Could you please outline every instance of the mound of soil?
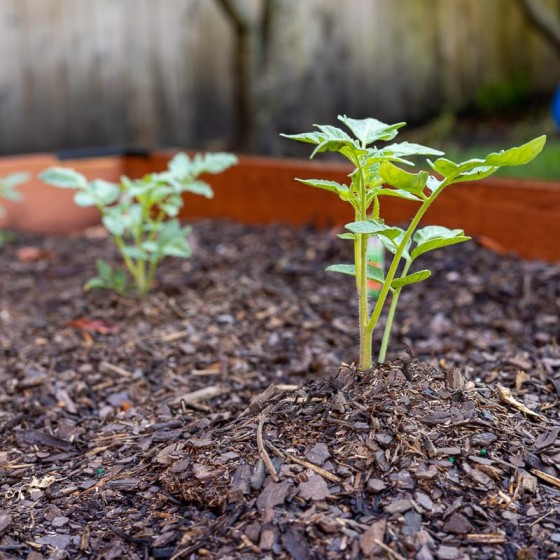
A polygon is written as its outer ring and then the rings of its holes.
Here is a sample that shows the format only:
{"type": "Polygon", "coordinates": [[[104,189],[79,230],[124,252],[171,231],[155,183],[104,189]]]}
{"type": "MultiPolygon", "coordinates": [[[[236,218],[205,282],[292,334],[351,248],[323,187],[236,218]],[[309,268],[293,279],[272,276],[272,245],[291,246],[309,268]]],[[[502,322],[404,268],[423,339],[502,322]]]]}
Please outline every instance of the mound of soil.
{"type": "MultiPolygon", "coordinates": [[[[336,377],[282,390],[273,384],[234,420],[202,427],[173,450],[179,457],[161,478],[164,489],[203,509],[217,510],[220,529],[226,517],[233,538],[249,554],[272,553],[303,560],[315,558],[448,558],[497,557],[495,545],[502,545],[505,558],[550,557],[558,550],[558,534],[548,534],[529,518],[557,512],[559,481],[557,467],[560,456],[556,443],[560,432],[560,425],[550,426],[546,418],[515,400],[506,388],[500,386],[494,391],[466,380],[454,367],[444,373],[421,362],[407,358],[363,372],[344,365],[336,377]],[[538,492],[539,482],[551,485],[538,492]]],[[[184,548],[191,552],[198,546],[211,549],[217,557],[231,557],[231,542],[213,531],[184,548]]]]}
{"type": "Polygon", "coordinates": [[[429,281],[402,293],[390,362],[364,373],[340,364],[357,358],[356,308],[351,279],[323,271],[328,264],[351,261],[351,248],[330,232],[275,226],[249,228],[229,223],[196,223],[194,257],[187,261],[169,260],[162,266],[156,287],[143,301],[102,292],[83,292],[82,285],[94,274],[96,258],[119,262],[110,241],[96,230],[70,238],[22,236],[0,252],[0,558],[318,558],[555,558],[560,540],[559,501],[560,267],[495,254],[474,243],[434,253],[422,263],[435,273],[429,281]]]}

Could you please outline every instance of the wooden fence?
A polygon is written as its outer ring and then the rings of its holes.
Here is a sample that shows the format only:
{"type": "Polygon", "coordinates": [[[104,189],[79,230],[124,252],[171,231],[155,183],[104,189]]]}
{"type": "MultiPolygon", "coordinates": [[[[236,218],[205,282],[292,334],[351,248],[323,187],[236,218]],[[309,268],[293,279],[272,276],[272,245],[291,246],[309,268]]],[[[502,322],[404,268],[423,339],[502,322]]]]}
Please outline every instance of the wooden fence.
{"type": "MultiPolygon", "coordinates": [[[[225,145],[233,134],[233,58],[235,38],[232,27],[215,0],[0,0],[0,154],[108,144],[131,144],[195,147],[225,145]]],[[[504,84],[521,73],[534,91],[551,92],[560,76],[560,63],[538,35],[527,26],[514,0],[282,0],[286,10],[271,50],[275,70],[266,77],[273,92],[269,114],[271,131],[304,131],[314,122],[332,121],[337,113],[392,119],[419,119],[447,108],[457,108],[469,103],[485,84],[496,82],[504,84]]],[[[264,0],[248,0],[255,7],[264,0]]],[[[559,6],[558,0],[549,0],[550,5],[559,6]]]]}

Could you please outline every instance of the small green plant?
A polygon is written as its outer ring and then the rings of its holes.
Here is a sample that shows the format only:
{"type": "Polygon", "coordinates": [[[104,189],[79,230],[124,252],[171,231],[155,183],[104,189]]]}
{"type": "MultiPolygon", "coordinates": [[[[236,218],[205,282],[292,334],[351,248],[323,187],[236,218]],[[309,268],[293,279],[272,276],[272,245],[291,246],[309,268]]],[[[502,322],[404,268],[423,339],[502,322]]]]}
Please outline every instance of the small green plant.
{"type": "MultiPolygon", "coordinates": [[[[96,206],[101,213],[103,223],[112,236],[138,295],[145,295],[151,287],[157,267],[165,257],[189,258],[191,251],[187,238],[191,230],[189,226],[182,226],[177,218],[183,205],[183,194],[189,192],[209,198],[214,197],[210,185],[198,178],[203,173],[220,173],[236,163],[237,159],[233,154],[223,153],[197,154],[192,159],[182,152],[172,157],[166,171],[148,174],[136,180],[123,176],[118,184],[100,179],[88,181],[84,175],[70,168],[54,167],[48,169],[41,174],[41,180],[56,187],[76,189],[75,202],[81,207],[96,206]]],[[[97,276],[86,283],[86,288],[108,288],[122,295],[130,292],[129,279],[123,269],[114,269],[105,261],[97,261],[97,276]]]]}
{"type": "Polygon", "coordinates": [[[521,165],[529,162],[542,150],[547,137],[542,136],[516,148],[489,154],[484,159],[472,159],[458,164],[442,157],[428,162],[435,175],[423,170],[416,173],[407,172],[399,165],[414,165],[408,158],[415,156],[442,156],[443,152],[422,145],[405,142],[376,147],[375,142],[393,140],[405,122],[389,125],[372,118],[358,120],[339,115],[339,120],[346,125],[354,137],[341,129],[330,125],[315,125],[318,131],[284,136],[291,139],[316,145],[311,158],[318,153],[328,151],[338,152],[350,161],[355,168],[349,175],[348,184],[319,179],[298,179],[301,183],[333,192],[354,208],[355,221],[346,225],[347,232],[340,234],[340,238],[352,240],[354,245],[354,264],[340,264],[329,266],[327,270],[355,276],[358,296],[360,345],[360,369],[369,369],[372,364],[372,336],[389,296],[391,300],[379,353],[378,362],[384,362],[398,301],[403,287],[426,280],[432,273],[426,269],[412,271],[412,266],[420,256],[430,251],[469,240],[461,229],[450,229],[440,226],[429,226],[418,229],[420,221],[433,202],[446,188],[455,183],[478,180],[489,176],[503,166],[521,165]],[[380,201],[385,195],[415,201],[419,206],[406,229],[388,225],[383,221],[380,201]],[[372,258],[368,255],[368,238],[377,236],[391,257],[387,271],[371,265],[372,258]],[[376,282],[382,287],[376,292],[368,291],[368,282],[376,282]],[[372,298],[372,309],[368,303],[372,298]]]}
{"type": "MultiPolygon", "coordinates": [[[[21,201],[23,197],[20,192],[16,190],[17,186],[29,180],[29,174],[25,173],[14,173],[0,179],[0,198],[3,198],[7,200],[17,201],[21,201]]],[[[0,245],[4,243],[10,237],[6,232],[0,231],[0,245]]],[[[5,213],[5,209],[0,205],[0,219],[5,213]]]]}

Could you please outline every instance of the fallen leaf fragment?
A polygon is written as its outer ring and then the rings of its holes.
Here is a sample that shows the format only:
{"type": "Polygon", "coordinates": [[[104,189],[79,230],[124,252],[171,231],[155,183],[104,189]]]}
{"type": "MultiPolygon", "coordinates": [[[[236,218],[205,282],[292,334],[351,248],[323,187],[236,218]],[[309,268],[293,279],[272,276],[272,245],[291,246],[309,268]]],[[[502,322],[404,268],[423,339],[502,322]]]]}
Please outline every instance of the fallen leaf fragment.
{"type": "Polygon", "coordinates": [[[54,260],[56,255],[51,251],[37,247],[33,246],[25,246],[18,249],[17,254],[17,259],[21,262],[28,263],[35,262],[41,260],[54,260]]]}
{"type": "Polygon", "coordinates": [[[118,332],[118,327],[101,320],[96,319],[84,318],[69,321],[68,326],[73,327],[88,333],[109,334],[114,334],[118,332]]]}
{"type": "Polygon", "coordinates": [[[490,237],[482,235],[477,236],[477,241],[481,246],[485,248],[493,251],[501,255],[506,255],[509,251],[504,246],[494,239],[490,237]]]}

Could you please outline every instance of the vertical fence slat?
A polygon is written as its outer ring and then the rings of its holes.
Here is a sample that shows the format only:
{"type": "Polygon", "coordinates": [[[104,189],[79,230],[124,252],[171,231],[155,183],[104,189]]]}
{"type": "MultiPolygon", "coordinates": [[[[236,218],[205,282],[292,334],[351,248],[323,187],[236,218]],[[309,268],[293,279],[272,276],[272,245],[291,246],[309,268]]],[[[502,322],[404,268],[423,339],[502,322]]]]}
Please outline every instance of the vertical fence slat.
{"type": "MultiPolygon", "coordinates": [[[[115,143],[125,143],[194,146],[223,146],[232,133],[234,119],[232,99],[234,32],[214,0],[0,0],[0,153],[115,143]]],[[[331,119],[341,112],[354,116],[374,115],[387,120],[418,120],[448,108],[458,109],[473,101],[480,89],[495,81],[506,87],[517,74],[525,76],[530,87],[540,92],[551,92],[560,76],[557,56],[524,21],[515,2],[508,0],[364,0],[293,0],[289,15],[283,19],[271,52],[276,52],[281,78],[270,73],[262,78],[280,85],[266,111],[272,120],[269,131],[294,130],[331,119]]],[[[556,10],[560,10],[560,0],[543,0],[556,10]]],[[[266,0],[249,0],[253,9],[266,0]]]]}
{"type": "Polygon", "coordinates": [[[22,69],[24,56],[18,43],[18,37],[21,33],[21,18],[16,10],[16,4],[18,0],[0,0],[0,57],[2,61],[0,65],[0,151],[4,153],[16,152],[25,149],[27,142],[26,130],[27,114],[24,97],[24,78],[22,69]]]}

